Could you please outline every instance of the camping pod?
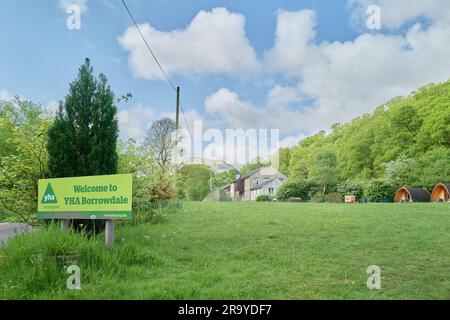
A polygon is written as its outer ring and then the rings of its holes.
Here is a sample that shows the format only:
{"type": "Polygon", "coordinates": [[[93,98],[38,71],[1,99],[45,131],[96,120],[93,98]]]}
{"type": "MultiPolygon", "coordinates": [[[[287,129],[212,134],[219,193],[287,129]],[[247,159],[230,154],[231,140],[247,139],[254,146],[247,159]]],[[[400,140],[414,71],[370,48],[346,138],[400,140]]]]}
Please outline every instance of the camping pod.
{"type": "Polygon", "coordinates": [[[450,184],[439,183],[434,189],[432,193],[431,198],[433,202],[449,202],[450,200],[450,184]]]}
{"type": "Polygon", "coordinates": [[[430,193],[426,189],[416,188],[409,188],[401,187],[397,192],[395,196],[395,202],[430,202],[431,197],[430,193]]]}

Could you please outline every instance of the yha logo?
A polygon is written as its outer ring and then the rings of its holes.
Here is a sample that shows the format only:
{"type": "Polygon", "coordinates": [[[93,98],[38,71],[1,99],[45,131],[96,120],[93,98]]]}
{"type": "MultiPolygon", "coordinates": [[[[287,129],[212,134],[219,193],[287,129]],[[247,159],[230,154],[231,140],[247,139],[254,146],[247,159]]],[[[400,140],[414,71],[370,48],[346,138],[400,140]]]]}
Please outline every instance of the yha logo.
{"type": "Polygon", "coordinates": [[[52,195],[48,194],[50,195],[44,195],[44,202],[55,201],[56,199],[57,198],[53,195],[52,195]]]}
{"type": "Polygon", "coordinates": [[[48,185],[41,201],[42,204],[57,204],[57,199],[52,187],[50,183],[48,185]]]}

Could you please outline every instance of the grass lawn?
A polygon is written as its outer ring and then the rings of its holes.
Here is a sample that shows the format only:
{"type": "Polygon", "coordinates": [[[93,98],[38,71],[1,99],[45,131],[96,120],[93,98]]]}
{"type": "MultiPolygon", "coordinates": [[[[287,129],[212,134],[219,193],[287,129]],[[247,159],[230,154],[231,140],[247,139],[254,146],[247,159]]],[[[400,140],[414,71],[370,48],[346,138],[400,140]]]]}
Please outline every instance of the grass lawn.
{"type": "Polygon", "coordinates": [[[185,203],[181,211],[170,215],[168,223],[156,225],[118,226],[116,231],[117,245],[112,251],[103,249],[101,236],[94,241],[83,240],[80,235],[63,234],[54,228],[18,237],[0,251],[0,299],[175,299],[450,299],[450,204],[373,204],[363,205],[264,203],[185,203]],[[72,291],[65,288],[68,275],[62,265],[45,258],[48,254],[69,253],[83,253],[84,257],[77,263],[81,269],[81,291],[72,291]],[[366,269],[371,265],[380,266],[382,273],[381,290],[369,291],[366,286],[366,269]]]}

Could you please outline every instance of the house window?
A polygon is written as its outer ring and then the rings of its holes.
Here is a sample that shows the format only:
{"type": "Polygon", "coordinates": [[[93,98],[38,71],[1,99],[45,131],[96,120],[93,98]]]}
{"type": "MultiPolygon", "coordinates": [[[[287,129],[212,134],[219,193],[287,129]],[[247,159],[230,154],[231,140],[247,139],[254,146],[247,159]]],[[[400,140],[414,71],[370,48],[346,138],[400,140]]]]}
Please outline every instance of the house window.
{"type": "Polygon", "coordinates": [[[272,195],[274,194],[274,188],[269,188],[269,194],[272,195]]]}

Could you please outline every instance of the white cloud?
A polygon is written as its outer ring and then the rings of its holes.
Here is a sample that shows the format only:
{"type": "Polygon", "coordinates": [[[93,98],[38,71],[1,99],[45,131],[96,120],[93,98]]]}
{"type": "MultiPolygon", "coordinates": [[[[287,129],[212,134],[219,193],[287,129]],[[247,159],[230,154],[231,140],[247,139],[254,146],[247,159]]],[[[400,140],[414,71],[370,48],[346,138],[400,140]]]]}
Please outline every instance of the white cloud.
{"type": "Polygon", "coordinates": [[[275,85],[269,92],[267,98],[267,104],[270,106],[275,107],[279,106],[284,107],[294,103],[300,102],[302,100],[299,93],[298,89],[294,87],[290,87],[275,85]]]}
{"type": "Polygon", "coordinates": [[[155,120],[155,112],[150,108],[146,107],[141,104],[137,104],[139,105],[118,112],[118,118],[119,122],[120,134],[121,138],[125,140],[132,138],[138,141],[142,141],[144,137],[146,130],[150,127],[153,120],[155,120]]]}
{"type": "MultiPolygon", "coordinates": [[[[275,45],[266,55],[267,68],[277,71],[283,75],[294,75],[299,79],[297,96],[313,100],[311,107],[299,111],[301,116],[293,116],[298,129],[303,129],[310,132],[328,128],[332,123],[345,122],[357,116],[371,111],[377,106],[399,95],[406,95],[427,83],[446,81],[450,76],[450,25],[442,21],[433,23],[425,30],[420,24],[416,24],[403,35],[377,34],[362,34],[352,41],[344,42],[327,42],[315,43],[310,37],[314,30],[303,30],[304,41],[300,40],[295,32],[282,32],[277,29],[277,38],[283,33],[283,41],[276,40],[275,45]],[[276,63],[271,60],[271,56],[277,56],[276,63]],[[299,59],[292,59],[297,55],[299,59]]],[[[300,30],[306,26],[314,28],[314,17],[309,10],[304,13],[288,14],[281,12],[278,16],[278,26],[285,30],[300,30]],[[291,17],[296,15],[297,19],[291,17]]]]}
{"type": "Polygon", "coordinates": [[[69,6],[74,5],[79,6],[81,10],[81,12],[83,12],[87,11],[88,8],[87,3],[89,1],[85,0],[59,0],[59,5],[62,10],[66,11],[69,6]]]}
{"type": "MultiPolygon", "coordinates": [[[[402,33],[367,32],[350,41],[319,41],[316,37],[315,13],[311,10],[285,11],[278,12],[274,47],[264,53],[262,62],[258,62],[255,52],[245,35],[245,18],[239,14],[231,13],[223,8],[216,8],[209,12],[201,11],[185,29],[166,32],[156,30],[147,24],[142,25],[144,33],[169,73],[193,76],[203,74],[238,74],[259,71],[261,63],[271,76],[279,75],[299,83],[294,86],[274,85],[267,95],[267,103],[262,107],[241,99],[237,93],[223,87],[205,99],[205,111],[231,128],[280,128],[286,131],[311,133],[325,129],[337,122],[343,123],[372,110],[377,106],[399,95],[406,95],[427,83],[445,81],[450,77],[450,23],[449,14],[450,2],[433,0],[428,2],[416,1],[396,1],[374,0],[369,3],[382,6],[382,25],[395,28],[422,16],[430,21],[426,28],[417,23],[402,33]],[[308,107],[303,106],[307,101],[311,102],[308,107]],[[292,110],[297,104],[298,110],[292,110]]],[[[129,52],[129,64],[135,76],[151,79],[162,77],[134,28],[129,28],[119,40],[123,48],[129,52]]],[[[370,1],[360,0],[349,0],[349,4],[355,7],[355,15],[363,8],[363,14],[359,17],[366,19],[365,5],[370,1]]],[[[302,135],[285,138],[284,144],[288,145],[301,138],[302,135]]]]}
{"type": "Polygon", "coordinates": [[[383,28],[397,29],[401,27],[406,23],[413,21],[417,18],[421,17],[429,20],[434,23],[443,21],[450,22],[450,1],[446,0],[426,0],[428,1],[419,0],[348,0],[348,4],[353,10],[352,18],[357,21],[360,25],[364,25],[368,17],[367,12],[368,6],[373,5],[379,6],[381,10],[381,23],[383,28]]]}
{"type": "Polygon", "coordinates": [[[310,10],[303,10],[294,12],[288,11],[279,11],[277,17],[277,22],[275,38],[275,46],[265,54],[265,65],[272,71],[282,71],[289,75],[298,73],[301,67],[307,59],[307,47],[310,46],[316,34],[314,29],[315,25],[315,13],[310,10]]]}
{"type": "Polygon", "coordinates": [[[304,134],[300,134],[296,136],[290,136],[286,137],[280,141],[280,148],[290,148],[297,145],[299,142],[307,137],[308,136],[304,134]]]}
{"type": "Polygon", "coordinates": [[[238,94],[224,87],[213,94],[207,97],[205,101],[205,108],[208,113],[223,120],[229,128],[256,129],[281,129],[285,131],[291,131],[301,129],[299,125],[302,121],[302,113],[298,111],[294,111],[287,109],[282,106],[278,106],[258,107],[253,105],[249,102],[243,101],[239,98],[238,94]]]}
{"type": "MultiPolygon", "coordinates": [[[[140,25],[141,31],[149,42],[167,73],[172,74],[181,74],[191,76],[206,74],[240,74],[257,71],[260,67],[255,51],[251,46],[245,34],[245,17],[240,14],[232,13],[224,8],[216,8],[209,12],[200,11],[188,26],[183,30],[176,30],[168,32],[158,31],[147,23],[140,25]]],[[[118,40],[123,49],[129,52],[129,65],[135,76],[147,79],[162,79],[163,75],[156,65],[135,27],[130,27],[118,40]]]]}

